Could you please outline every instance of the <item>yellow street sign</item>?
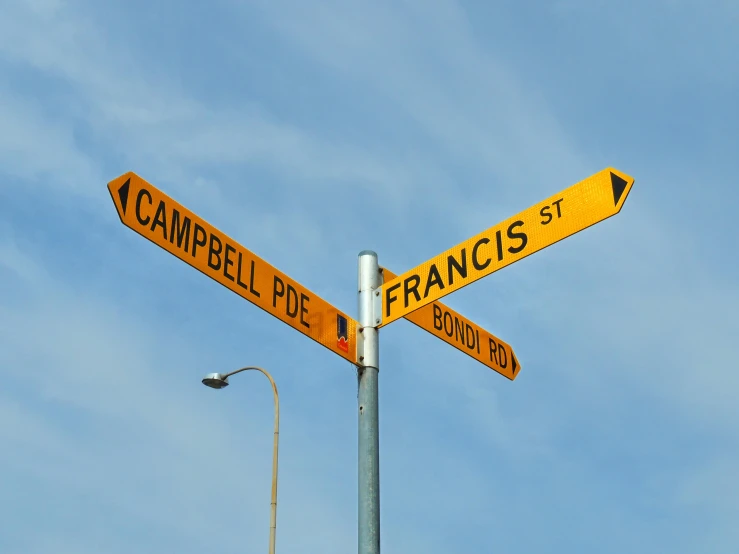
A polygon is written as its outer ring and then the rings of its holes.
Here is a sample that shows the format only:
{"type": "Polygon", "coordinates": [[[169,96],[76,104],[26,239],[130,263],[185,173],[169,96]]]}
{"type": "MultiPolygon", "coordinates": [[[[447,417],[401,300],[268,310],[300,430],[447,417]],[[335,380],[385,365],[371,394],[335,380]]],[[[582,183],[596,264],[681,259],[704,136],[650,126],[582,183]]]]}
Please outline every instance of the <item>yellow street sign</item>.
{"type": "Polygon", "coordinates": [[[633,178],[613,168],[607,168],[444,252],[411,270],[384,283],[382,287],[382,318],[378,327],[386,325],[434,301],[523,258],[618,213],[622,207],[634,182],[633,178]]]}
{"type": "Polygon", "coordinates": [[[357,322],[212,226],[134,173],[129,172],[109,182],[108,189],[123,224],[252,303],[351,362],[357,363],[356,336],[357,322]]]}
{"type": "MultiPolygon", "coordinates": [[[[409,321],[487,366],[510,380],[514,380],[520,371],[521,367],[512,348],[503,341],[440,302],[433,302],[403,316],[409,321]]],[[[383,267],[384,280],[392,280],[397,276],[389,270],[383,267]]]]}

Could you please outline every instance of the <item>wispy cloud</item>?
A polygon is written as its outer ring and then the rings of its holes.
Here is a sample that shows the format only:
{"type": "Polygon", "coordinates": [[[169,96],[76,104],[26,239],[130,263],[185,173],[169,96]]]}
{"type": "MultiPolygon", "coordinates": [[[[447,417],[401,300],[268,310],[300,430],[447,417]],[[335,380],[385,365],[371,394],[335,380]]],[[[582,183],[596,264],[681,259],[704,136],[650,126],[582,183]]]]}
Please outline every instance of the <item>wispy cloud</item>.
{"type": "Polygon", "coordinates": [[[735,552],[737,543],[731,469],[737,460],[735,393],[737,266],[732,256],[733,149],[737,76],[729,64],[737,38],[729,30],[735,10],[728,4],[661,3],[659,8],[569,2],[525,11],[511,4],[440,1],[388,3],[215,2],[208,7],[41,1],[8,3],[0,21],[0,246],[0,437],[3,442],[1,498],[7,498],[0,549],[7,552],[239,551],[266,547],[272,411],[267,384],[252,374],[218,394],[197,383],[203,371],[259,362],[274,371],[283,400],[278,549],[308,552],[346,552],[356,541],[356,376],[346,364],[119,225],[104,183],[128,169],[134,171],[350,314],[355,302],[355,253],[375,247],[382,263],[398,273],[612,163],[637,178],[622,214],[449,296],[448,303],[514,346],[524,369],[511,384],[409,324],[399,322],[382,330],[381,407],[383,551],[616,551],[735,552]]]}
{"type": "MultiPolygon", "coordinates": [[[[78,529],[76,533],[65,530],[59,539],[84,543],[95,538],[94,525],[108,526],[107,542],[115,532],[104,518],[120,518],[157,530],[149,539],[167,550],[189,542],[189,548],[236,550],[242,542],[232,528],[257,536],[267,489],[248,476],[269,474],[269,457],[258,455],[239,437],[264,435],[259,428],[269,428],[269,404],[262,405],[264,417],[238,421],[218,406],[223,403],[202,391],[188,361],[194,355],[180,340],[129,314],[123,307],[56,283],[39,262],[6,240],[0,258],[4,272],[11,272],[22,282],[23,306],[3,305],[1,359],[7,378],[0,404],[3,414],[0,432],[7,447],[4,465],[7,470],[32,479],[44,488],[37,501],[53,504],[48,508],[54,514],[60,497],[81,508],[92,498],[101,510],[94,518],[83,509],[67,524],[78,529]],[[93,529],[79,527],[86,518],[93,529]],[[169,532],[181,538],[164,540],[169,532]],[[162,357],[164,343],[168,353],[162,357]]],[[[290,463],[293,476],[285,496],[289,499],[297,491],[315,497],[313,524],[327,526],[324,514],[334,511],[311,486],[300,485],[302,470],[290,463]]],[[[282,410],[287,437],[300,444],[301,426],[289,405],[282,410]]],[[[142,537],[125,539],[123,533],[116,538],[130,548],[142,543],[142,537]]],[[[30,493],[20,482],[9,489],[12,494],[30,493]]],[[[310,524],[292,515],[294,529],[310,524]]],[[[268,440],[252,440],[266,453],[268,440]]],[[[22,526],[9,537],[22,540],[22,526]]],[[[54,537],[55,523],[50,519],[47,531],[54,537]]],[[[329,541],[338,529],[321,539],[329,541]]],[[[282,448],[289,457],[294,448],[282,448]]],[[[286,536],[285,546],[293,542],[286,536]]]]}

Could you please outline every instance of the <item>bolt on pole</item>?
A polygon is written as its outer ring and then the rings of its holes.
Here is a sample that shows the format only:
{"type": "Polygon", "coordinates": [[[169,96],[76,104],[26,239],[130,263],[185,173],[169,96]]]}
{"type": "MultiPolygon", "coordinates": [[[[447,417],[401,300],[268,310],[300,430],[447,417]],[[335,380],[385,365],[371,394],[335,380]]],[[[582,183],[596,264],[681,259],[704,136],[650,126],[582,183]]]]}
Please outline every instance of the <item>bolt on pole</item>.
{"type": "Polygon", "coordinates": [[[375,289],[381,286],[382,280],[376,252],[366,250],[359,253],[358,261],[358,306],[359,316],[358,321],[361,327],[363,350],[358,369],[358,554],[380,554],[380,504],[379,449],[378,384],[379,360],[378,314],[374,314],[375,298],[375,289]]]}

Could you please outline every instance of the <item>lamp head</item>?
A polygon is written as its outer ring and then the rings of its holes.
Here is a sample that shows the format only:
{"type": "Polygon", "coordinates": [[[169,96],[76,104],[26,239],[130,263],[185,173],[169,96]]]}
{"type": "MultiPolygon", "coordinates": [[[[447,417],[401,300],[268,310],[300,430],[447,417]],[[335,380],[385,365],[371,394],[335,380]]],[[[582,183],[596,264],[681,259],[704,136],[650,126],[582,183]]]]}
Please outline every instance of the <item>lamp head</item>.
{"type": "Polygon", "coordinates": [[[210,373],[202,379],[202,383],[207,386],[216,389],[220,389],[224,388],[229,385],[227,378],[223,376],[219,373],[210,373]]]}

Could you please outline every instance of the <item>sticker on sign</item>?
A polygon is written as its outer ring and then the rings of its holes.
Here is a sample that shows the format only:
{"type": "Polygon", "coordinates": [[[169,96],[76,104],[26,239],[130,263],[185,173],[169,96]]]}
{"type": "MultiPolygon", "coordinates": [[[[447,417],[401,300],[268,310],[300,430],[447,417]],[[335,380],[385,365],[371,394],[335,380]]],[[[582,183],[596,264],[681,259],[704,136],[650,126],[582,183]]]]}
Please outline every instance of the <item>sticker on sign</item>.
{"type": "Polygon", "coordinates": [[[268,263],[187,209],[134,173],[129,172],[109,182],[108,188],[120,218],[123,224],[255,305],[353,363],[357,362],[356,338],[357,322],[268,263]]]}
{"type": "Polygon", "coordinates": [[[634,183],[633,178],[613,168],[607,168],[444,252],[411,270],[384,283],[382,287],[382,313],[380,327],[390,323],[473,282],[616,214],[620,211],[634,183]]]}

